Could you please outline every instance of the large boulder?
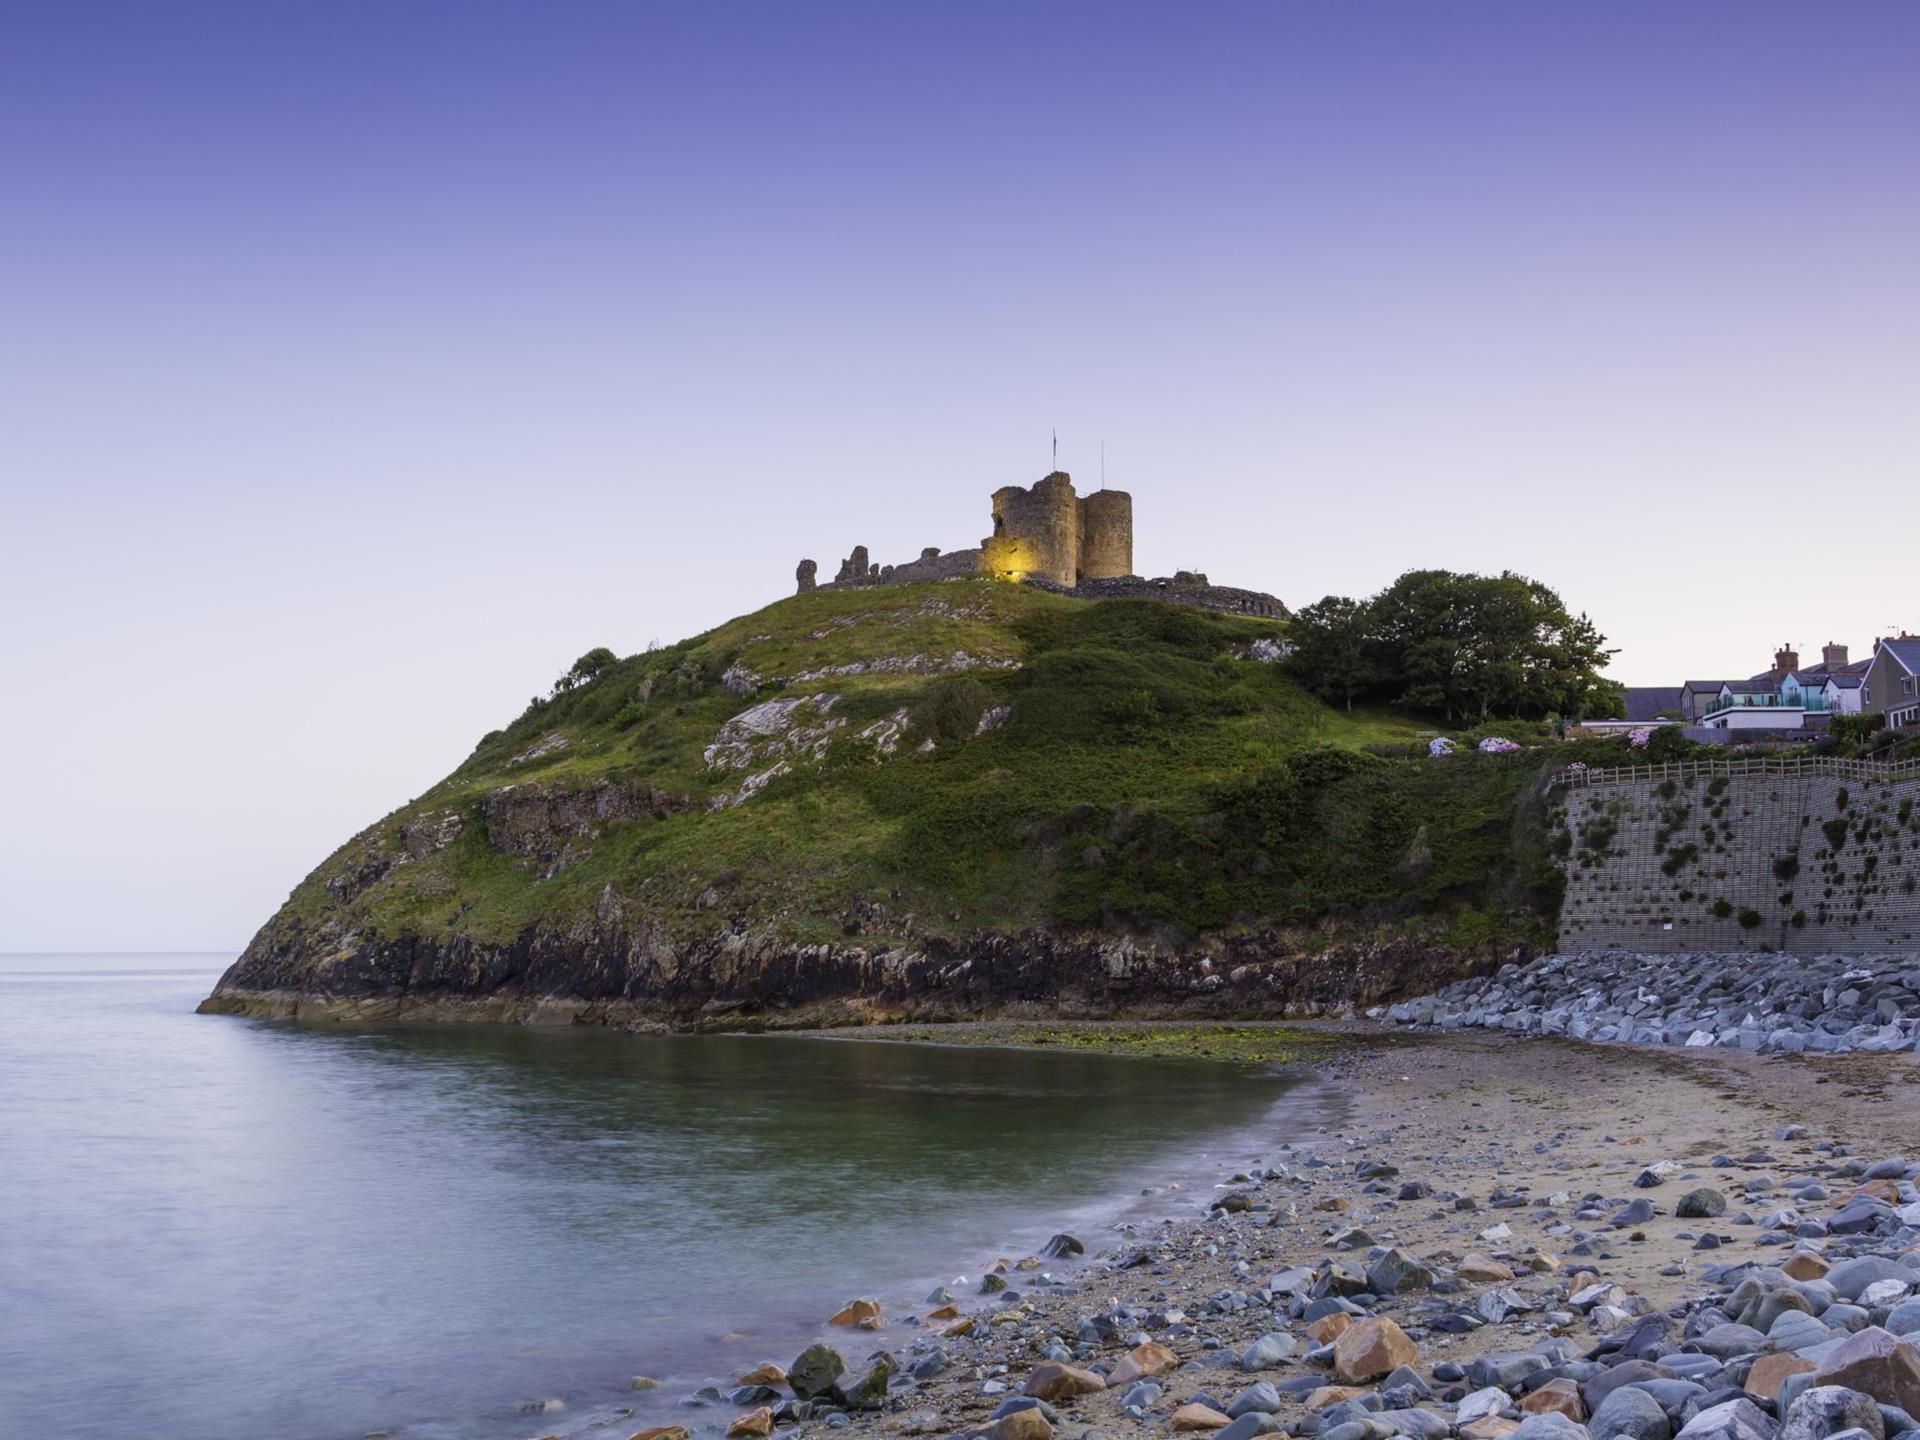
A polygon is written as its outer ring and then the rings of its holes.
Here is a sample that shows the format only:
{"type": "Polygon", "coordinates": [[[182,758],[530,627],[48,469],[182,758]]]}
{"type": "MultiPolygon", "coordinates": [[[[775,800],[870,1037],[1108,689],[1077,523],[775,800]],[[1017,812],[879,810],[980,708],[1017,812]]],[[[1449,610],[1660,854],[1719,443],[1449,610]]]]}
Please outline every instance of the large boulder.
{"type": "Polygon", "coordinates": [[[1702,1410],[1681,1428],[1674,1440],[1774,1440],[1777,1424],[1748,1398],[1738,1398],[1702,1410]]]}
{"type": "Polygon", "coordinates": [[[1920,1349],[1880,1327],[1870,1326],[1849,1337],[1824,1359],[1815,1377],[1815,1386],[1842,1386],[1861,1391],[1877,1400],[1900,1408],[1911,1414],[1920,1414],[1920,1349]]]}
{"type": "Polygon", "coordinates": [[[1099,1375],[1087,1370],[1058,1362],[1049,1361],[1036,1366],[1029,1376],[1024,1389],[1024,1394],[1049,1401],[1061,1400],[1099,1392],[1106,1388],[1106,1380],[1099,1375]]]}
{"type": "Polygon", "coordinates": [[[1806,1390],[1792,1402],[1785,1415],[1778,1440],[1825,1440],[1842,1431],[1860,1429],[1877,1439],[1884,1436],[1884,1422],[1878,1406],[1872,1397],[1860,1391],[1836,1385],[1817,1385],[1806,1390]]]}
{"type": "Polygon", "coordinates": [[[1672,1424],[1661,1405],[1647,1392],[1628,1383],[1609,1392],[1586,1424],[1593,1440],[1671,1440],[1672,1424]]]}
{"type": "Polygon", "coordinates": [[[1887,1279],[1898,1279],[1910,1285],[1920,1285],[1920,1270],[1880,1256],[1868,1255],[1840,1262],[1832,1267],[1824,1277],[1841,1299],[1855,1301],[1868,1286],[1887,1279]]]}
{"type": "Polygon", "coordinates": [[[844,1358],[833,1348],[823,1343],[807,1347],[788,1369],[787,1382],[799,1399],[808,1400],[826,1396],[834,1389],[846,1368],[844,1358]]]}
{"type": "Polygon", "coordinates": [[[1401,1365],[1413,1365],[1419,1361],[1419,1349],[1390,1318],[1370,1316],[1355,1323],[1335,1341],[1333,1348],[1333,1369],[1338,1379],[1349,1384],[1362,1383],[1385,1375],[1401,1365]]]}

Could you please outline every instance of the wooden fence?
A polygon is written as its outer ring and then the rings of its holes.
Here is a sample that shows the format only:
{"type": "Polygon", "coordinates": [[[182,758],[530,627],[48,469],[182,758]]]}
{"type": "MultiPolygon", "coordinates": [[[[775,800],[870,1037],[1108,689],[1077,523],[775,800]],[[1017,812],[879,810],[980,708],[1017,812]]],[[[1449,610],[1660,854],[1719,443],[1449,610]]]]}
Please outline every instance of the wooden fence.
{"type": "Polygon", "coordinates": [[[1709,777],[1767,776],[1823,778],[1864,781],[1899,781],[1920,778],[1920,760],[1893,762],[1823,757],[1758,758],[1686,761],[1623,767],[1597,768],[1574,765],[1556,771],[1549,786],[1579,787],[1670,780],[1686,782],[1709,777]]]}

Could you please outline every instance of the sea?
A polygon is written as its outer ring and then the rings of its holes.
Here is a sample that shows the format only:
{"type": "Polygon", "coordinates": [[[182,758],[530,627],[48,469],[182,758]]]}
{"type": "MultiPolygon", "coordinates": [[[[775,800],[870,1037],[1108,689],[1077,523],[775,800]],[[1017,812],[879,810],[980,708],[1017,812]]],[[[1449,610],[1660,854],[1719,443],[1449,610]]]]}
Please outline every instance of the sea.
{"type": "MultiPolygon", "coordinates": [[[[698,1388],[795,1354],[849,1298],[878,1296],[893,1317],[912,1312],[936,1283],[967,1296],[996,1257],[1030,1254],[1060,1229],[1105,1246],[1200,1210],[1223,1177],[1315,1125],[1326,1099],[1286,1075],[1198,1061],[829,1038],[647,1035],[587,1027],[306,1025],[194,1014],[231,955],[0,955],[0,1432],[58,1440],[144,1435],[202,1440],[489,1440],[594,1433],[631,1421],[723,1426],[732,1410],[683,1404],[698,1388]]],[[[911,1332],[835,1333],[851,1355],[911,1332]]]]}

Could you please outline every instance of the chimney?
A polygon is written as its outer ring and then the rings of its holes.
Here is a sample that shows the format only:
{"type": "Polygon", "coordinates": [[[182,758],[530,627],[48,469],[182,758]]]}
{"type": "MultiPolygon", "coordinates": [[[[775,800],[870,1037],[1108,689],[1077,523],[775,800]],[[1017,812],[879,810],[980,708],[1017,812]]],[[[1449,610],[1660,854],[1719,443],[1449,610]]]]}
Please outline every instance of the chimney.
{"type": "Polygon", "coordinates": [[[1780,680],[1799,668],[1799,656],[1792,646],[1792,642],[1786,642],[1775,655],[1774,660],[1773,679],[1780,680]]]}
{"type": "Polygon", "coordinates": [[[1847,645],[1837,645],[1830,641],[1822,648],[1822,661],[1830,674],[1844,669],[1849,663],[1848,656],[1849,652],[1847,645]]]}

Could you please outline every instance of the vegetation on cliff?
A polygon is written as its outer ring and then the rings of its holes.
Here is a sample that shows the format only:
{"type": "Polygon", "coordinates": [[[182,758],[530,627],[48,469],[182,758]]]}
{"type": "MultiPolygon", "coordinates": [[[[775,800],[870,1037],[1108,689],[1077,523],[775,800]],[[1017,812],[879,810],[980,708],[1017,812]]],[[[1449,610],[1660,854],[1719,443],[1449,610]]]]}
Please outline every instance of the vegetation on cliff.
{"type": "Polygon", "coordinates": [[[1554,881],[1533,799],[1541,757],[1466,754],[1443,763],[1379,757],[1364,747],[1405,752],[1421,723],[1382,710],[1336,711],[1249,651],[1283,624],[1145,601],[1089,602],[986,580],[798,595],[682,643],[622,659],[591,650],[507,728],[489,734],[454,774],[343,846],[298,888],[255,947],[410,938],[501,946],[526,933],[593,935],[618,922],[675,943],[748,933],[785,942],[875,945],[1038,929],[1095,931],[1173,944],[1259,928],[1418,922],[1466,939],[1532,933],[1551,906],[1554,881]]]}

